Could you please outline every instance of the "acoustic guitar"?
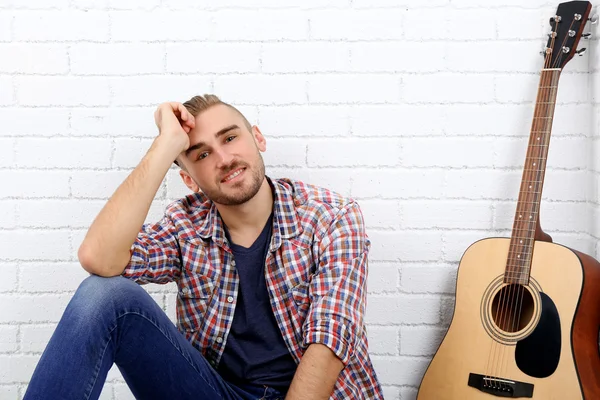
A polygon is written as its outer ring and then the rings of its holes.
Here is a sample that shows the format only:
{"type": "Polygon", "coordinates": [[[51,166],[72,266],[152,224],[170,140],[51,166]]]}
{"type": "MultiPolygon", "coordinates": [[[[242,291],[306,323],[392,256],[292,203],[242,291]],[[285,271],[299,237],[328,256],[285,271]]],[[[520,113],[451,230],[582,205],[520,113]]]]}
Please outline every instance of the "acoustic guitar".
{"type": "Polygon", "coordinates": [[[600,264],[590,256],[555,243],[541,230],[539,212],[559,78],[563,68],[574,55],[592,6],[588,1],[570,1],[559,5],[555,16],[549,20],[552,28],[544,54],[545,60],[541,74],[511,238],[488,238],[475,242],[465,251],[459,265],[456,284],[456,299],[452,321],[422,380],[417,396],[418,400],[488,400],[501,397],[568,400],[585,399],[600,400],[600,358],[598,348],[598,338],[600,323],[600,264]]]}

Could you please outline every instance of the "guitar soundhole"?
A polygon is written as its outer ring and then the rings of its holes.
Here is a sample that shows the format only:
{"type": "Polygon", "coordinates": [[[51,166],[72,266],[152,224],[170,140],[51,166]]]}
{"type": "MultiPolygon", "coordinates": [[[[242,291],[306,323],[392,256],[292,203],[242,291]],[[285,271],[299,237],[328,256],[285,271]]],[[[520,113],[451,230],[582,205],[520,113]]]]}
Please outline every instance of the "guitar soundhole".
{"type": "Polygon", "coordinates": [[[492,307],[492,317],[497,327],[503,331],[513,333],[524,329],[533,317],[534,309],[534,301],[530,292],[522,285],[516,284],[504,285],[501,290],[497,292],[493,300],[492,307]]]}

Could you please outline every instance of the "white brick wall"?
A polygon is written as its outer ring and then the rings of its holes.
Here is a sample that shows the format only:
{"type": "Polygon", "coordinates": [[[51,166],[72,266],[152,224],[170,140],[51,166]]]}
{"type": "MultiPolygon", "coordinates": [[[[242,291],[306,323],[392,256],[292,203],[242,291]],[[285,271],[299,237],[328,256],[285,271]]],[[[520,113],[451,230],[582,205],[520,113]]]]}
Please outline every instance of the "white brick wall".
{"type": "MultiPolygon", "coordinates": [[[[429,0],[310,0],[290,2],[275,0],[58,0],[0,1],[0,273],[0,400],[21,399],[32,372],[69,299],[86,274],[78,265],[76,254],[87,228],[103,204],[139,161],[156,134],[152,113],[159,102],[211,92],[238,106],[267,136],[266,162],[269,175],[303,179],[353,197],[361,204],[372,243],[367,320],[371,353],[387,399],[413,399],[424,370],[442,338],[452,315],[457,264],[466,248],[480,238],[510,234],[542,60],[537,52],[544,46],[549,20],[558,3],[547,0],[429,0]]],[[[600,256],[600,140],[594,138],[600,130],[600,41],[590,40],[586,57],[575,57],[564,70],[559,91],[541,215],[543,228],[558,242],[600,256]]],[[[158,220],[168,202],[188,193],[174,168],[159,190],[146,221],[158,220]]],[[[100,398],[104,400],[134,399],[116,368],[112,369],[100,398]]],[[[145,287],[173,321],[175,300],[174,285],[145,287]]]]}

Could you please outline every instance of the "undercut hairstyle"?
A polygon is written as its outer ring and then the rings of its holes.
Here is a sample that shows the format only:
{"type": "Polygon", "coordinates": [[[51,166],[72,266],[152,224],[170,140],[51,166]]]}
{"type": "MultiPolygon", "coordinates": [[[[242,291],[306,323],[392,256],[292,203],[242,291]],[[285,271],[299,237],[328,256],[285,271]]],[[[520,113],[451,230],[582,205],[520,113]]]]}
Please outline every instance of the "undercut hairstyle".
{"type": "MultiPolygon", "coordinates": [[[[196,95],[182,104],[192,116],[195,117],[212,107],[219,105],[223,105],[228,107],[232,109],[242,117],[244,124],[249,131],[252,131],[252,126],[245,116],[235,107],[227,103],[222,101],[218,96],[212,94],[196,95]]],[[[182,164],[181,166],[176,160],[173,162],[181,168],[185,170],[182,164]]]]}

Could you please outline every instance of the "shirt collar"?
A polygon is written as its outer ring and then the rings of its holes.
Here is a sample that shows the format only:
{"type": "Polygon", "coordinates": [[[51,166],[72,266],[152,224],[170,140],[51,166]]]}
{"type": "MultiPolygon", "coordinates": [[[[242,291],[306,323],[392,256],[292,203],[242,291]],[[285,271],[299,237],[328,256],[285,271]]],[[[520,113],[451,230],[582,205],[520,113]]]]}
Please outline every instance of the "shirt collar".
{"type": "MultiPolygon", "coordinates": [[[[274,194],[273,217],[273,232],[270,247],[270,251],[274,251],[278,249],[284,239],[290,239],[299,235],[303,232],[297,212],[291,186],[279,181],[274,181],[267,176],[266,178],[274,194]]],[[[220,217],[215,202],[209,201],[210,207],[206,216],[200,223],[196,231],[199,236],[204,239],[212,239],[213,242],[221,247],[229,247],[226,243],[226,238],[223,223],[220,217]]]]}

